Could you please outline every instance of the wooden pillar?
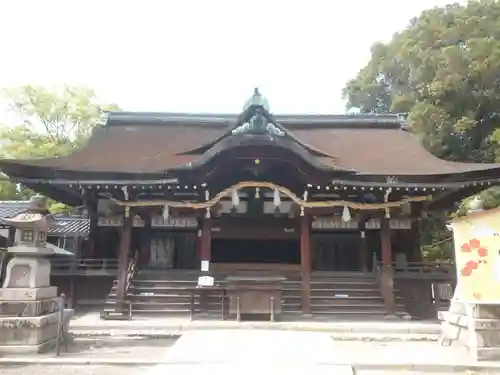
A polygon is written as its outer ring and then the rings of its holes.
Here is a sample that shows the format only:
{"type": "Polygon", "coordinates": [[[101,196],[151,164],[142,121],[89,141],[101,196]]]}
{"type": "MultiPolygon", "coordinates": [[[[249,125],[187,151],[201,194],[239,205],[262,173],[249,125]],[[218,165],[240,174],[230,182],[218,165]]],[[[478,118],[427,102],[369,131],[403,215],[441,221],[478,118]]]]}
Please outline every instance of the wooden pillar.
{"type": "Polygon", "coordinates": [[[212,224],[210,219],[205,218],[202,222],[201,231],[201,236],[199,240],[199,254],[200,262],[206,261],[210,262],[211,258],[211,228],[212,224]]]}
{"type": "Polygon", "coordinates": [[[76,296],[76,285],[75,275],[71,275],[70,277],[69,284],[70,282],[68,296],[67,305],[69,309],[74,309],[77,303],[76,296]]]}
{"type": "Polygon", "coordinates": [[[133,217],[132,213],[130,212],[127,218],[124,214],[123,224],[120,230],[120,239],[118,253],[118,279],[116,291],[116,299],[120,302],[124,300],[125,294],[126,283],[128,263],[131,241],[131,236],[133,217]]]}
{"type": "Polygon", "coordinates": [[[368,259],[369,261],[367,242],[366,235],[366,231],[364,225],[361,227],[360,236],[360,242],[359,257],[360,261],[361,269],[364,273],[368,272],[368,259]]]}
{"type": "Polygon", "coordinates": [[[390,220],[384,217],[381,222],[381,249],[382,269],[380,283],[381,291],[387,314],[393,315],[395,311],[394,282],[393,277],[392,254],[390,220]]]}
{"type": "Polygon", "coordinates": [[[139,264],[145,266],[149,266],[150,262],[151,255],[151,251],[150,247],[151,245],[152,229],[151,221],[152,222],[150,214],[145,214],[143,218],[144,222],[144,227],[142,228],[141,245],[139,259],[139,264]]]}
{"type": "Polygon", "coordinates": [[[392,265],[392,255],[391,232],[389,219],[385,218],[381,220],[381,259],[384,267],[392,265]]]}
{"type": "Polygon", "coordinates": [[[411,229],[410,231],[411,235],[412,251],[412,256],[410,260],[416,262],[421,262],[423,259],[423,255],[421,250],[420,241],[420,220],[418,219],[414,219],[411,223],[411,229]]]}
{"type": "Polygon", "coordinates": [[[13,247],[15,242],[16,228],[12,226],[9,226],[8,230],[8,234],[7,247],[13,247]]]}
{"type": "Polygon", "coordinates": [[[304,216],[300,218],[300,241],[301,263],[302,291],[302,310],[303,314],[308,315],[312,314],[311,301],[311,233],[311,221],[309,216],[304,216]]]}
{"type": "Polygon", "coordinates": [[[87,243],[86,247],[84,251],[83,257],[95,257],[97,252],[96,250],[97,245],[98,225],[98,217],[97,200],[90,197],[86,198],[86,205],[88,213],[89,219],[89,231],[87,243]]]}

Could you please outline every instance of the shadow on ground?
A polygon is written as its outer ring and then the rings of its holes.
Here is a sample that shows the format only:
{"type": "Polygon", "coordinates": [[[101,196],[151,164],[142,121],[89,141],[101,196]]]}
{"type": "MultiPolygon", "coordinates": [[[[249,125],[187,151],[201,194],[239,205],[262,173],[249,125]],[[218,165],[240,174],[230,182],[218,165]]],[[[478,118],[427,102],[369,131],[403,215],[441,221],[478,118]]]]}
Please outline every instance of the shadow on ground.
{"type": "MultiPolygon", "coordinates": [[[[178,337],[164,338],[156,338],[136,336],[134,337],[119,337],[108,336],[104,337],[78,337],[67,343],[67,349],[63,343],[60,348],[60,357],[85,358],[105,358],[111,360],[127,359],[154,360],[162,360],[168,351],[175,343],[178,337]]],[[[55,357],[55,349],[34,356],[41,358],[55,357]]],[[[7,355],[3,357],[24,357],[27,355],[7,355]]]]}

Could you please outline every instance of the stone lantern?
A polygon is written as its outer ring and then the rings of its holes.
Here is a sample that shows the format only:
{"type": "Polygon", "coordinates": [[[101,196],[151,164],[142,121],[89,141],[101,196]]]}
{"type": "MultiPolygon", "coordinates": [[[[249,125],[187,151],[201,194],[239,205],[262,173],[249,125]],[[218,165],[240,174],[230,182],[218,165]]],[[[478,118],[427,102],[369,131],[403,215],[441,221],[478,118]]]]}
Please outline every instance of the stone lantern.
{"type": "MultiPolygon", "coordinates": [[[[0,290],[0,352],[39,351],[54,344],[57,336],[58,318],[58,291],[56,287],[50,285],[50,262],[46,257],[53,254],[53,250],[46,246],[47,232],[55,222],[47,209],[47,203],[45,197],[35,196],[30,200],[30,204],[27,210],[10,219],[2,219],[8,224],[16,229],[16,240],[14,246],[8,248],[8,253],[13,256],[7,265],[5,279],[3,286],[0,290]]],[[[65,315],[72,314],[72,310],[65,311],[65,315]]]]}
{"type": "MultiPolygon", "coordinates": [[[[7,266],[6,275],[3,287],[4,289],[17,288],[51,288],[42,290],[32,291],[36,294],[41,294],[49,298],[57,296],[57,287],[50,287],[50,261],[45,257],[53,254],[53,250],[46,247],[47,233],[50,227],[54,222],[51,216],[47,217],[46,200],[44,197],[35,196],[31,200],[27,210],[10,219],[3,219],[6,223],[16,228],[17,236],[15,245],[8,248],[8,252],[14,256],[7,266]]],[[[6,290],[2,290],[0,297],[9,294],[6,290]]],[[[13,290],[12,293],[17,294],[13,290]]]]}

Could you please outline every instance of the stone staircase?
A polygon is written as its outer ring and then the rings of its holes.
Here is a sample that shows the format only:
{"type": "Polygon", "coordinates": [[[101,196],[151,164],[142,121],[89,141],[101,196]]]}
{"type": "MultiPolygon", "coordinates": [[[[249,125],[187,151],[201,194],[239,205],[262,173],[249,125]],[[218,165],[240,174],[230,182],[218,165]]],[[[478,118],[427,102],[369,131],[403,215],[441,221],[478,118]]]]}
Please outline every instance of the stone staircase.
{"type": "MultiPolygon", "coordinates": [[[[368,319],[381,318],[385,316],[384,304],[374,276],[370,274],[319,272],[312,273],[311,284],[312,312],[315,317],[342,319],[368,319]]],[[[132,315],[153,315],[188,316],[190,308],[190,293],[188,289],[196,286],[199,271],[179,270],[138,270],[128,290],[127,298],[131,303],[132,315]]],[[[283,285],[282,304],[283,313],[288,316],[300,318],[302,311],[300,275],[289,275],[283,285]]],[[[220,317],[221,298],[217,295],[207,297],[207,306],[209,314],[215,317],[220,317]]],[[[104,314],[110,314],[114,311],[116,298],[114,286],[104,308],[104,314]]],[[[406,315],[400,298],[397,298],[397,315],[406,315]]],[[[200,310],[199,299],[195,298],[195,310],[200,310]]],[[[228,311],[229,302],[226,298],[224,311],[228,311]]],[[[224,281],[218,281],[222,286],[224,281]]]]}
{"type": "MultiPolygon", "coordinates": [[[[187,270],[159,270],[139,269],[132,281],[127,294],[127,299],[132,303],[132,315],[147,315],[145,314],[157,315],[184,316],[189,314],[190,304],[190,292],[188,289],[196,286],[199,272],[187,270]]],[[[104,310],[110,312],[114,310],[116,297],[114,286],[108,297],[104,310]]]]}
{"type": "MultiPolygon", "coordinates": [[[[356,272],[324,272],[318,271],[312,273],[311,282],[311,304],[313,315],[317,317],[348,319],[358,318],[363,319],[383,318],[386,314],[384,304],[377,282],[372,274],[364,274],[356,272]]],[[[286,279],[283,294],[283,306],[284,312],[292,314],[300,314],[302,309],[301,294],[301,284],[300,277],[286,279]]],[[[396,315],[402,316],[407,315],[404,310],[402,299],[398,296],[396,290],[396,315]]]]}

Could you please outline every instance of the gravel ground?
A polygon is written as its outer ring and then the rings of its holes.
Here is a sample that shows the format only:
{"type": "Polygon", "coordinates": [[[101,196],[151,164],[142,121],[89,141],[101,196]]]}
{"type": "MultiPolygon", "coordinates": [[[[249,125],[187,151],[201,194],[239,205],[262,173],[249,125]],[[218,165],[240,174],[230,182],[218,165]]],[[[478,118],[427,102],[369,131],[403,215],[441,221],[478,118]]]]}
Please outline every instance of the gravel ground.
{"type": "MultiPolygon", "coordinates": [[[[175,342],[177,338],[171,338],[155,339],[140,337],[81,337],[76,339],[68,345],[68,351],[66,352],[64,346],[61,349],[60,355],[62,358],[66,357],[87,359],[98,358],[111,358],[117,360],[134,358],[153,361],[165,357],[166,353],[175,342]]],[[[54,357],[54,350],[40,355],[40,357],[54,357]]],[[[9,357],[15,357],[10,354],[9,357]]],[[[1,371],[0,375],[4,375],[1,371]]]]}
{"type": "Polygon", "coordinates": [[[20,366],[0,366],[0,375],[133,375],[146,374],[150,369],[150,367],[138,367],[116,366],[78,366],[38,365],[24,365],[20,366]]]}
{"type": "MultiPolygon", "coordinates": [[[[215,374],[219,375],[242,374],[241,367],[239,371],[233,368],[227,368],[198,365],[200,366],[162,366],[157,369],[151,367],[109,366],[84,366],[30,365],[28,366],[4,366],[0,367],[0,374],[3,375],[130,375],[161,374],[170,373],[174,375],[197,375],[201,373],[209,375],[215,374]]],[[[392,375],[421,375],[430,373],[410,371],[384,371],[380,370],[374,371],[365,370],[356,372],[356,375],[386,375],[390,373],[392,375]]],[[[470,372],[450,373],[431,373],[434,375],[488,375],[499,374],[492,372],[470,372]]],[[[308,374],[319,374],[313,367],[308,374]]],[[[294,370],[285,372],[292,375],[294,370]]],[[[298,372],[297,375],[303,375],[298,372]]]]}

